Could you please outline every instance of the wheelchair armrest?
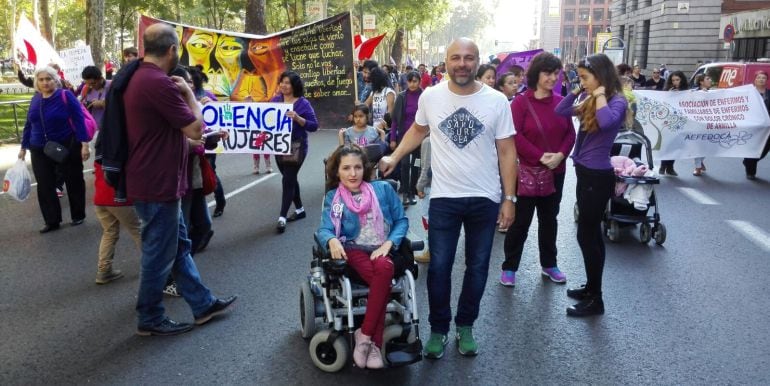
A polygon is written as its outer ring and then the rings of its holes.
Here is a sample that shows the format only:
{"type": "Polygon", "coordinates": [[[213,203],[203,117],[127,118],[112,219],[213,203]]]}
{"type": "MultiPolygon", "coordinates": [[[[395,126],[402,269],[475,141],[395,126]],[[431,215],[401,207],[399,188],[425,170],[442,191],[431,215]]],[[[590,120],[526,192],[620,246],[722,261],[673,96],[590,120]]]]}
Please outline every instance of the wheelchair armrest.
{"type": "Polygon", "coordinates": [[[415,241],[410,241],[411,245],[411,250],[414,251],[419,251],[424,249],[425,245],[425,244],[423,240],[419,240],[415,241]]]}

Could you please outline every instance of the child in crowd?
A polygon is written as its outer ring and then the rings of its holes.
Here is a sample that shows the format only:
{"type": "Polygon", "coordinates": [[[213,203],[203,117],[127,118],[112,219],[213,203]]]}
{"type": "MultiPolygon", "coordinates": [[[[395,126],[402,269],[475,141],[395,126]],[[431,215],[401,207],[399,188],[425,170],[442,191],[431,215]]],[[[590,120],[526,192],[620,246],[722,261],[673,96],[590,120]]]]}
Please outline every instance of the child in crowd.
{"type": "Polygon", "coordinates": [[[354,126],[340,129],[338,135],[339,141],[339,145],[354,144],[364,147],[370,144],[377,143],[385,144],[385,137],[386,133],[381,129],[368,125],[368,119],[369,109],[367,105],[363,104],[357,104],[352,113],[354,126]]]}
{"type": "Polygon", "coordinates": [[[416,187],[418,196],[421,200],[422,216],[422,221],[425,232],[425,251],[420,255],[415,257],[415,261],[422,263],[428,263],[430,260],[430,252],[428,248],[429,207],[430,203],[430,190],[432,177],[431,164],[431,159],[430,136],[426,136],[421,145],[421,153],[420,162],[421,172],[416,187]]]}
{"type": "Polygon", "coordinates": [[[253,160],[254,164],[253,169],[253,174],[260,174],[260,161],[261,157],[264,157],[266,169],[266,173],[272,173],[271,156],[270,154],[253,154],[253,160]]]}

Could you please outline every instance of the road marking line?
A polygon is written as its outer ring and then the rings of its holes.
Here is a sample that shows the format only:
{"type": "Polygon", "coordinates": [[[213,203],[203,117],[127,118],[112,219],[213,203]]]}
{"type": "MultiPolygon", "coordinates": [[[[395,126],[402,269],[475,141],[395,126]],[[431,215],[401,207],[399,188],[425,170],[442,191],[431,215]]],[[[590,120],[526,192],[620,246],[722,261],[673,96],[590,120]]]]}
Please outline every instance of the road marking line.
{"type": "Polygon", "coordinates": [[[744,236],[766,251],[770,253],[770,234],[766,233],[765,231],[749,222],[740,220],[726,220],[729,225],[744,236]]]}
{"type": "MultiPolygon", "coordinates": [[[[280,173],[272,173],[262,177],[257,180],[243,186],[235,190],[225,194],[225,199],[228,199],[264,181],[270,178],[279,174],[280,173]]],[[[216,206],[216,200],[211,200],[213,201],[208,202],[207,207],[211,208],[216,206]]]]}
{"type": "MultiPolygon", "coordinates": [[[[83,171],[84,174],[87,173],[94,171],[92,170],[94,169],[87,169],[83,171]]],[[[31,187],[33,187],[37,186],[37,184],[36,182],[31,184],[31,187]]],[[[6,194],[6,192],[0,191],[0,195],[6,194]]]]}
{"type": "Polygon", "coordinates": [[[719,205],[719,203],[710,197],[706,194],[698,190],[693,188],[683,187],[676,187],[679,191],[693,201],[699,204],[706,205],[719,205]]]}

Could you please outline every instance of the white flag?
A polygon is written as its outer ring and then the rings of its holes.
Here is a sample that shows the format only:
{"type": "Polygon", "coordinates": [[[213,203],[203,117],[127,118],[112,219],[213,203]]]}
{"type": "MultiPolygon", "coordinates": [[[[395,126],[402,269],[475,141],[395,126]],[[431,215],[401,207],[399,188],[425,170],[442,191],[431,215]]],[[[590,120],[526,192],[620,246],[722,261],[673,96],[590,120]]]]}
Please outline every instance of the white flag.
{"type": "Polygon", "coordinates": [[[64,62],[53,48],[28,19],[23,13],[19,19],[17,30],[15,35],[14,50],[17,59],[23,63],[28,62],[32,64],[36,68],[44,67],[54,62],[63,68],[64,62]]]}

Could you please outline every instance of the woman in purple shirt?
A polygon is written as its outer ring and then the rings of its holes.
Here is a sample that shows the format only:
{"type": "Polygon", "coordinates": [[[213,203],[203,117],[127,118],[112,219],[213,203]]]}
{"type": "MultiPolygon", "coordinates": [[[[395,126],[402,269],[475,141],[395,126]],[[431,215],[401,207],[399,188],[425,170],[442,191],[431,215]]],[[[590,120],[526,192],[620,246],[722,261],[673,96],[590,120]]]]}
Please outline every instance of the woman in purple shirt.
{"type": "Polygon", "coordinates": [[[553,193],[539,196],[528,196],[523,192],[519,191],[514,224],[507,230],[504,245],[505,261],[503,262],[500,283],[505,286],[515,287],[516,276],[529,230],[535,211],[537,211],[539,252],[542,275],[557,283],[566,283],[566,275],[561,272],[557,265],[557,253],[556,242],[558,225],[557,221],[566,171],[565,159],[574,145],[576,134],[570,117],[561,116],[553,114],[554,109],[563,98],[552,93],[563,64],[554,54],[543,52],[534,57],[527,70],[526,75],[527,84],[531,87],[514,99],[511,105],[512,116],[516,129],[515,140],[520,168],[529,167],[547,168],[553,175],[553,193]]]}
{"type": "MultiPolygon", "coordinates": [[[[396,98],[392,115],[392,120],[391,129],[389,134],[390,140],[390,149],[394,150],[401,141],[406,133],[410,128],[414,121],[419,99],[422,92],[420,85],[420,74],[414,70],[406,74],[407,80],[407,89],[399,93],[396,98]]],[[[417,193],[416,186],[419,175],[419,168],[415,168],[415,162],[420,156],[420,146],[410,154],[404,157],[400,162],[400,172],[401,192],[403,196],[403,206],[416,204],[415,196],[417,193]]]]}
{"type": "Polygon", "coordinates": [[[578,317],[604,314],[604,307],[602,296],[602,278],[605,255],[605,250],[601,227],[604,210],[614,190],[615,178],[610,161],[610,153],[613,142],[624,121],[627,107],[627,102],[623,95],[621,84],[613,64],[605,54],[595,54],[587,57],[578,64],[578,75],[580,79],[581,88],[568,95],[556,108],[556,114],[567,116],[577,115],[580,121],[580,128],[572,158],[576,170],[577,182],[576,192],[579,215],[577,233],[577,239],[583,255],[587,280],[585,285],[567,291],[568,296],[580,301],[576,304],[567,308],[567,314],[578,317]],[[580,105],[573,107],[574,100],[583,92],[587,97],[580,105]]]}
{"type": "Polygon", "coordinates": [[[293,103],[293,111],[288,112],[287,116],[293,120],[293,125],[291,138],[292,144],[300,143],[299,150],[300,154],[298,163],[287,162],[280,156],[276,156],[276,164],[282,176],[282,202],[277,227],[278,233],[284,233],[287,222],[295,221],[307,217],[300,196],[300,188],[297,177],[308,152],[308,132],[315,132],[318,128],[318,124],[314,110],[304,95],[304,84],[299,75],[293,71],[285,71],[280,75],[279,94],[272,98],[271,102],[293,103]],[[293,201],[295,208],[295,212],[287,218],[288,210],[293,201]]]}

